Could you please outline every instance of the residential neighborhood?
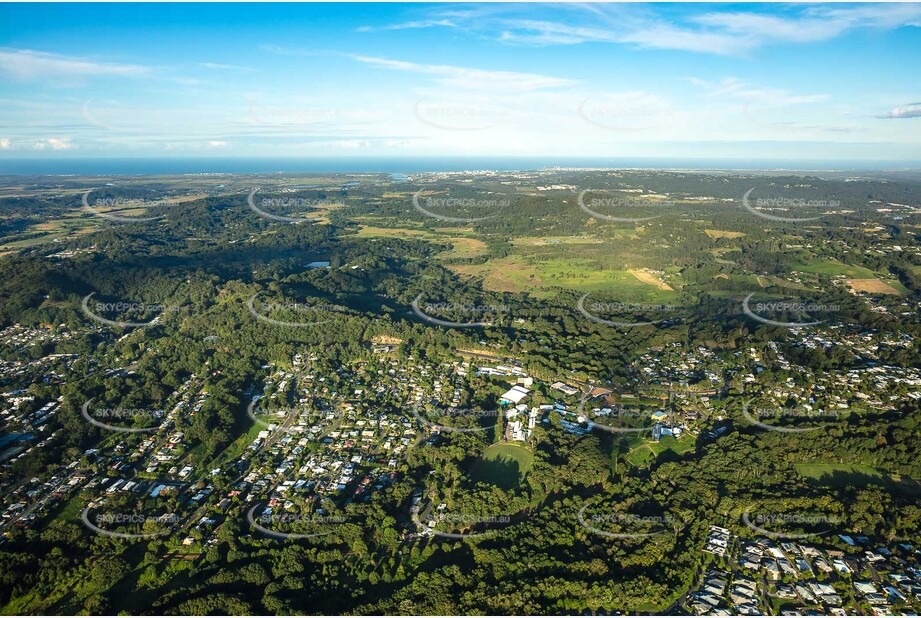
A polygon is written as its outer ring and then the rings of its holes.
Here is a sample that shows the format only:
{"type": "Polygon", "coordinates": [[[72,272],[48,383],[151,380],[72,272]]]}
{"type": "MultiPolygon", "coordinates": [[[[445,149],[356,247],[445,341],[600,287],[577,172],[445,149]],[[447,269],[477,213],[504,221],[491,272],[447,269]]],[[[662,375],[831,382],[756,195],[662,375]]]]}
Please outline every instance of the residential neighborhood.
{"type": "MultiPolygon", "coordinates": [[[[684,451],[702,440],[717,440],[733,427],[755,420],[768,424],[789,419],[739,415],[731,403],[757,396],[762,406],[799,404],[806,410],[888,410],[902,397],[921,397],[921,371],[869,361],[881,346],[904,346],[910,341],[842,331],[839,339],[803,333],[797,345],[810,349],[843,346],[868,358],[865,368],[815,374],[787,359],[775,344],[741,350],[690,348],[674,343],[639,357],[629,368],[634,386],[627,390],[569,376],[535,377],[526,370],[521,359],[459,353],[453,361],[437,363],[400,355],[400,343],[374,344],[369,359],[346,366],[331,366],[309,351],[294,355],[286,365],[264,364],[264,377],[243,394],[252,428],[224,459],[205,469],[193,463],[185,428],[211,397],[202,377],[192,376],[170,393],[163,408],[118,413],[89,402],[84,411],[91,420],[127,431],[107,433],[107,439],[61,466],[55,475],[5,487],[0,530],[28,529],[44,518],[80,512],[98,534],[122,531],[114,514],[127,508],[145,515],[143,525],[126,528],[137,533],[176,539],[190,555],[215,545],[230,510],[249,513],[258,526],[246,525],[247,534],[268,538],[273,534],[327,534],[352,503],[366,503],[399,480],[402,463],[411,449],[436,446],[448,431],[491,431],[498,442],[532,447],[539,433],[559,430],[580,436],[596,431],[629,436],[628,462],[642,462],[648,452],[684,451]],[[759,377],[769,364],[788,376],[765,387],[759,377]]],[[[704,566],[678,607],[690,613],[716,615],[890,614],[921,602],[921,554],[911,545],[840,535],[834,540],[784,541],[712,525],[700,553],[704,566]]],[[[0,440],[2,465],[11,467],[22,454],[53,441],[61,430],[48,431],[64,398],[41,399],[30,389],[9,387],[1,393],[6,432],[0,440]]],[[[444,505],[418,493],[413,495],[401,539],[436,538],[455,521],[444,505]]],[[[65,383],[80,355],[50,355],[27,365],[5,367],[11,386],[25,373],[47,371],[45,383],[53,388],[65,383]]],[[[15,328],[2,333],[8,342],[25,346],[54,334],[15,328]]],[[[109,368],[92,365],[101,375],[131,377],[133,370],[129,362],[109,368]]]]}
{"type": "Polygon", "coordinates": [[[710,535],[704,551],[713,556],[700,571],[697,585],[687,594],[685,608],[696,615],[838,615],[916,615],[912,609],[921,601],[921,550],[909,543],[880,543],[865,537],[829,534],[800,539],[759,537],[755,531],[737,536],[725,528],[710,525],[710,535]]]}

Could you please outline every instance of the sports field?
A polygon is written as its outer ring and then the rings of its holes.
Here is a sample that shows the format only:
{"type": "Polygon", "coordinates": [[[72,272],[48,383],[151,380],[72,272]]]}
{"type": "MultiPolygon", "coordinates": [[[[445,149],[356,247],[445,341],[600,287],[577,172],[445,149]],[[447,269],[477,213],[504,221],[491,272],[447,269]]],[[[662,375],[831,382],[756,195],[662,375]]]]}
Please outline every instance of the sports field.
{"type": "Polygon", "coordinates": [[[489,446],[478,461],[473,465],[470,475],[473,480],[492,484],[505,489],[513,489],[517,487],[530,470],[533,463],[533,455],[526,447],[508,443],[500,443],[489,446]]]}

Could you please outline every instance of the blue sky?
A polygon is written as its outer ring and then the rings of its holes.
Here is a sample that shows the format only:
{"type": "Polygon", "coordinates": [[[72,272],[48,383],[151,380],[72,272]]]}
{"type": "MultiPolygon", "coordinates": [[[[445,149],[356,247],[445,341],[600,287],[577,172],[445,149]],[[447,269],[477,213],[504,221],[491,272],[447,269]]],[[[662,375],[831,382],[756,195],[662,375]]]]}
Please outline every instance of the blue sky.
{"type": "Polygon", "coordinates": [[[410,4],[201,4],[6,4],[0,5],[0,158],[243,156],[250,157],[447,156],[576,156],[921,161],[921,5],[917,4],[410,4]]]}

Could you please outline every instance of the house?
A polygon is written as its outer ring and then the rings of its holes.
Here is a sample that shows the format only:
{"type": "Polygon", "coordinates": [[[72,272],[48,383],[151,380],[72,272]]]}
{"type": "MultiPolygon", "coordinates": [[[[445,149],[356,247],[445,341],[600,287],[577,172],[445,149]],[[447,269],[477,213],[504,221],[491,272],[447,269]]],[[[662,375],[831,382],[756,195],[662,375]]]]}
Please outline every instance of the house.
{"type": "Polygon", "coordinates": [[[523,429],[521,422],[516,420],[509,423],[507,430],[507,438],[513,441],[524,441],[527,439],[529,432],[525,429],[523,429]]]}
{"type": "Polygon", "coordinates": [[[725,555],[730,541],[730,533],[727,529],[711,525],[707,543],[703,551],[713,554],[721,556],[725,555]]]}
{"type": "Polygon", "coordinates": [[[579,390],[571,386],[562,382],[557,381],[551,384],[551,389],[557,390],[567,395],[572,396],[578,394],[579,390]]]}

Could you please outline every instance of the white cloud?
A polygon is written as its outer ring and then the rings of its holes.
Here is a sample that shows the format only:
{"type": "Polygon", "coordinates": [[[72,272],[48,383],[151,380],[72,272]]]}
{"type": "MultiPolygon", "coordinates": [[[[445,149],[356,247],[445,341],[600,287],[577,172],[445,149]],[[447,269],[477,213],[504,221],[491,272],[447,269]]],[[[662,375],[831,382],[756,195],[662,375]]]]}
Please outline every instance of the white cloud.
{"type": "Polygon", "coordinates": [[[794,94],[784,89],[757,87],[737,78],[729,77],[715,83],[711,83],[697,78],[688,78],[691,83],[704,89],[709,97],[740,101],[748,103],[753,102],[764,105],[783,106],[818,103],[828,100],[828,95],[822,94],[794,94]]]}
{"type": "MultiPolygon", "coordinates": [[[[862,28],[873,29],[889,29],[905,26],[913,26],[913,21],[921,17],[921,6],[908,4],[896,5],[883,5],[840,8],[818,7],[807,7],[801,15],[789,18],[746,12],[712,12],[695,17],[692,21],[705,27],[721,29],[729,45],[723,53],[741,52],[775,43],[805,43],[827,41],[853,30],[862,28]]],[[[704,34],[687,30],[689,41],[704,34]]],[[[650,41],[651,46],[658,46],[655,41],[650,41]]],[[[669,47],[667,40],[659,41],[669,47]]],[[[678,45],[676,49],[689,49],[678,45]]]]}
{"type": "Polygon", "coordinates": [[[23,49],[0,48],[0,71],[20,80],[39,80],[51,78],[67,81],[89,77],[108,76],[138,77],[147,73],[148,69],[142,66],[129,64],[102,63],[74,57],[23,49]]]}
{"type": "Polygon", "coordinates": [[[361,149],[369,147],[369,141],[365,140],[336,140],[338,141],[331,142],[331,144],[342,148],[349,149],[361,149]]]}
{"type": "Polygon", "coordinates": [[[208,146],[212,148],[219,148],[228,146],[230,144],[226,141],[214,140],[212,140],[208,142],[208,146]]]}
{"type": "Polygon", "coordinates": [[[895,119],[916,118],[921,117],[921,103],[912,103],[902,107],[896,108],[887,114],[882,115],[877,117],[888,119],[895,119]]]}
{"type": "Polygon", "coordinates": [[[467,90],[488,89],[499,89],[509,92],[518,92],[570,86],[574,84],[573,80],[530,73],[525,73],[476,69],[447,65],[432,65],[358,55],[350,56],[360,62],[381,68],[430,75],[434,76],[436,82],[448,87],[467,90]]]}
{"type": "Polygon", "coordinates": [[[381,26],[362,26],[357,29],[358,32],[369,32],[394,30],[415,29],[419,29],[433,27],[455,27],[455,23],[446,19],[428,19],[424,20],[419,20],[381,26]]]}
{"type": "Polygon", "coordinates": [[[574,44],[586,42],[619,42],[620,38],[613,31],[595,26],[570,25],[552,21],[528,19],[501,20],[500,24],[507,27],[500,35],[500,39],[510,42],[540,45],[551,44],[574,44]]]}
{"type": "Polygon", "coordinates": [[[8,150],[12,149],[11,140],[8,138],[0,138],[0,150],[8,150]]]}
{"type": "Polygon", "coordinates": [[[204,68],[215,70],[219,70],[243,72],[249,72],[255,70],[250,67],[237,65],[211,62],[204,62],[199,64],[204,68]]]}
{"type": "Polygon", "coordinates": [[[59,151],[76,149],[76,146],[72,144],[71,138],[56,138],[53,137],[40,140],[33,145],[34,149],[41,150],[50,149],[55,151],[59,151]]]}
{"type": "Polygon", "coordinates": [[[648,131],[667,124],[680,111],[663,97],[643,91],[630,91],[617,93],[595,93],[581,101],[577,109],[580,118],[596,127],[616,131],[629,132],[648,131]]]}
{"type": "Polygon", "coordinates": [[[538,45],[569,45],[585,43],[607,43],[632,44],[642,48],[668,49],[725,55],[741,54],[752,48],[754,44],[740,36],[726,33],[694,30],[663,22],[649,22],[631,27],[616,26],[610,29],[569,25],[551,21],[529,20],[504,20],[500,40],[511,43],[538,45]]]}
{"type": "MultiPolygon", "coordinates": [[[[832,7],[827,6],[805,7],[790,16],[767,15],[750,11],[714,11],[692,17],[683,23],[655,15],[645,8],[604,5],[577,5],[583,14],[575,13],[567,6],[567,13],[556,19],[508,16],[498,17],[476,14],[463,21],[463,14],[454,19],[461,25],[472,29],[498,32],[499,40],[515,44],[542,45],[569,45],[585,43],[607,43],[630,44],[647,49],[666,49],[725,55],[744,55],[757,48],[779,43],[804,43],[825,41],[857,29],[891,29],[905,26],[916,27],[921,23],[921,4],[892,4],[862,6],[832,7]]],[[[510,7],[506,13],[516,10],[510,7]]]]}
{"type": "Polygon", "coordinates": [[[267,44],[262,44],[257,47],[264,52],[283,56],[296,57],[304,56],[309,57],[329,55],[329,52],[312,50],[285,45],[267,44]]]}
{"type": "Polygon", "coordinates": [[[757,86],[733,77],[725,78],[715,83],[692,77],[688,81],[704,90],[703,97],[708,100],[725,102],[732,111],[738,111],[753,124],[775,131],[779,130],[796,132],[802,135],[808,132],[822,132],[851,133],[861,130],[858,126],[844,118],[844,122],[833,124],[831,119],[841,117],[841,105],[836,105],[828,94],[796,94],[785,89],[757,86]]]}
{"type": "Polygon", "coordinates": [[[661,24],[624,34],[619,41],[626,43],[631,43],[643,48],[667,49],[724,55],[733,55],[746,53],[752,46],[750,42],[739,37],[718,33],[694,31],[666,24],[661,24]]]}

